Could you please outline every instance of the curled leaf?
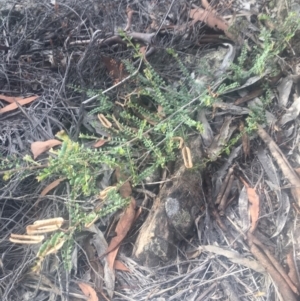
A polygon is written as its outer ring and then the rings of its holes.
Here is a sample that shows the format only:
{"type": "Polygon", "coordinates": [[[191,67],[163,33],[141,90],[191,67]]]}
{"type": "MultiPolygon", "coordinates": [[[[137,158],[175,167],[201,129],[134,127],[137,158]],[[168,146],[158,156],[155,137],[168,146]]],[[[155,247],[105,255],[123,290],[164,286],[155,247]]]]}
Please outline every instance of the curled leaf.
{"type": "Polygon", "coordinates": [[[11,234],[9,240],[14,243],[25,244],[37,244],[41,242],[45,237],[44,235],[25,235],[11,234]]]}
{"type": "Polygon", "coordinates": [[[103,126],[107,128],[111,128],[112,127],[112,123],[108,121],[108,120],[103,114],[99,114],[97,115],[99,120],[103,126]]]}
{"type": "Polygon", "coordinates": [[[188,168],[192,168],[193,166],[193,165],[190,149],[188,147],[184,146],[182,149],[182,155],[184,162],[185,167],[188,168]]]}
{"type": "Polygon", "coordinates": [[[184,141],[182,137],[173,137],[172,139],[176,141],[179,141],[179,145],[178,148],[181,149],[182,149],[183,145],[184,145],[184,141]]]}
{"type": "Polygon", "coordinates": [[[60,217],[57,218],[49,219],[35,221],[33,225],[30,225],[26,227],[26,230],[27,234],[36,234],[52,232],[57,230],[60,229],[64,221],[64,219],[60,217]]]}

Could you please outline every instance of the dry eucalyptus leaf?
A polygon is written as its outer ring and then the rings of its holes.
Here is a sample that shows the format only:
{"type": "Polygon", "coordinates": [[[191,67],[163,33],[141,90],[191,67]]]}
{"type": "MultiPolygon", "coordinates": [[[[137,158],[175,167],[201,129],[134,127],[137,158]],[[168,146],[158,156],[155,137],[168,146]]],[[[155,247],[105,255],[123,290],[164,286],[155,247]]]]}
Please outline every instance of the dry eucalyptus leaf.
{"type": "Polygon", "coordinates": [[[122,174],[121,173],[119,168],[116,168],[115,174],[118,182],[123,181],[125,181],[121,187],[119,188],[119,192],[122,197],[124,198],[128,198],[132,193],[131,183],[128,181],[126,181],[126,177],[122,174]]]}
{"type": "Polygon", "coordinates": [[[259,197],[256,192],[254,188],[248,187],[246,187],[247,195],[248,193],[248,198],[250,205],[249,207],[251,219],[251,226],[249,231],[253,233],[255,230],[256,229],[260,213],[260,201],[259,197]]]}
{"type": "Polygon", "coordinates": [[[124,263],[118,260],[115,260],[114,265],[114,269],[117,270],[126,272],[130,272],[130,269],[129,271],[128,267],[125,266],[124,263]]]}
{"type": "Polygon", "coordinates": [[[274,237],[280,234],[286,223],[288,215],[290,208],[290,203],[289,199],[287,195],[283,190],[279,190],[280,184],[278,173],[270,157],[264,148],[260,147],[257,152],[257,156],[265,171],[269,179],[265,181],[273,192],[276,194],[279,205],[279,208],[277,214],[276,224],[276,228],[275,233],[271,236],[274,237]]]}
{"type": "Polygon", "coordinates": [[[88,297],[87,301],[97,301],[99,300],[97,295],[94,289],[89,285],[85,283],[81,282],[79,282],[78,285],[82,291],[85,296],[88,297]]]}
{"type": "Polygon", "coordinates": [[[114,266],[116,257],[121,243],[127,234],[135,218],[135,209],[136,203],[134,198],[131,198],[131,202],[127,208],[126,208],[117,225],[115,231],[117,235],[112,239],[106,253],[108,253],[107,257],[107,263],[104,267],[104,279],[106,286],[107,291],[110,297],[112,298],[114,290],[114,284],[115,279],[114,266]]]}
{"type": "Polygon", "coordinates": [[[18,102],[24,98],[21,97],[14,97],[2,95],[0,93],[0,99],[10,103],[15,103],[17,100],[18,102]]]}
{"type": "Polygon", "coordinates": [[[274,237],[280,234],[284,227],[287,221],[289,212],[290,210],[290,205],[291,207],[290,201],[288,195],[284,192],[282,190],[280,197],[278,197],[278,199],[280,202],[276,220],[276,230],[272,237],[274,237]]]}
{"type": "Polygon", "coordinates": [[[33,96],[31,97],[30,97],[22,99],[16,99],[16,102],[12,103],[8,105],[3,108],[0,109],[0,114],[3,113],[11,111],[17,109],[19,103],[20,106],[30,103],[38,98],[40,96],[33,96]]]}
{"type": "Polygon", "coordinates": [[[283,174],[292,186],[291,191],[294,198],[298,205],[299,207],[300,203],[300,179],[296,172],[294,171],[289,162],[278,146],[261,126],[258,126],[258,128],[257,132],[260,137],[265,143],[268,147],[272,155],[276,161],[283,174]]]}
{"type": "Polygon", "coordinates": [[[279,188],[280,184],[278,173],[273,163],[273,162],[265,149],[261,146],[258,149],[257,156],[265,171],[269,179],[273,184],[275,186],[278,188],[279,188]]]}
{"type": "Polygon", "coordinates": [[[99,139],[98,141],[93,144],[94,149],[95,148],[98,148],[102,146],[106,143],[107,143],[107,140],[103,139],[99,139]]]}
{"type": "Polygon", "coordinates": [[[215,136],[212,143],[208,149],[207,150],[207,154],[209,158],[213,161],[217,159],[220,154],[220,153],[224,148],[231,137],[236,128],[236,126],[231,126],[231,123],[233,119],[230,117],[226,117],[218,135],[215,136]]]}
{"type": "Polygon", "coordinates": [[[34,159],[35,159],[41,154],[47,151],[53,147],[59,145],[63,144],[62,143],[61,141],[55,139],[51,139],[46,141],[41,141],[33,142],[31,145],[31,150],[33,154],[34,159]]]}
{"type": "Polygon", "coordinates": [[[110,298],[112,298],[114,293],[115,283],[115,276],[114,269],[111,269],[109,266],[109,264],[106,264],[104,267],[104,281],[106,286],[106,290],[110,298]]]}
{"type": "Polygon", "coordinates": [[[211,252],[215,254],[227,257],[229,260],[233,262],[247,267],[251,269],[260,273],[264,273],[267,271],[261,265],[258,261],[246,258],[241,255],[237,252],[226,249],[212,245],[203,245],[205,246],[200,246],[199,249],[201,251],[211,252]]]}
{"type": "Polygon", "coordinates": [[[266,74],[265,73],[260,76],[254,76],[250,78],[246,81],[244,85],[227,90],[221,94],[227,94],[232,92],[235,91],[241,90],[246,88],[252,85],[262,79],[266,74]]]}
{"type": "Polygon", "coordinates": [[[135,218],[135,211],[136,203],[135,199],[131,197],[131,202],[124,212],[121,216],[119,221],[116,227],[115,231],[117,235],[113,237],[106,252],[107,254],[108,252],[107,258],[110,268],[113,269],[115,259],[120,245],[123,240],[126,236],[131,227],[132,224],[135,218]]]}
{"type": "Polygon", "coordinates": [[[237,156],[238,156],[241,150],[242,146],[242,145],[237,146],[239,147],[234,148],[225,162],[221,168],[214,174],[212,179],[213,189],[213,197],[216,198],[219,193],[222,186],[223,180],[226,175],[228,170],[237,156]]]}
{"type": "Polygon", "coordinates": [[[200,121],[203,126],[203,130],[200,134],[202,138],[204,146],[208,148],[211,144],[213,139],[213,132],[206,117],[205,110],[204,111],[203,109],[199,111],[197,119],[200,121]]]}
{"type": "Polygon", "coordinates": [[[96,250],[97,258],[100,258],[101,263],[104,268],[104,282],[109,296],[112,297],[114,292],[115,278],[114,270],[111,270],[106,257],[102,255],[106,253],[106,252],[108,245],[103,233],[100,230],[100,229],[93,224],[87,229],[86,230],[90,232],[94,233],[91,243],[94,247],[96,250]]]}
{"type": "Polygon", "coordinates": [[[249,211],[251,219],[251,226],[249,230],[250,233],[253,233],[255,230],[256,229],[260,213],[260,199],[254,188],[250,187],[246,181],[241,178],[241,180],[243,183],[245,187],[247,193],[249,204],[249,211]]]}
{"type": "Polygon", "coordinates": [[[278,102],[281,106],[285,108],[287,104],[288,100],[291,90],[293,84],[293,80],[288,77],[284,77],[286,78],[283,78],[277,87],[277,90],[279,94],[278,98],[278,102]]]}
{"type": "Polygon", "coordinates": [[[189,15],[190,18],[193,19],[193,24],[194,24],[200,21],[205,23],[210,27],[215,29],[217,28],[223,30],[226,36],[231,39],[235,41],[235,37],[229,32],[229,26],[228,24],[223,18],[212,11],[208,12],[208,11],[203,9],[199,7],[195,9],[191,9],[189,15]]]}
{"type": "Polygon", "coordinates": [[[242,231],[245,233],[250,227],[250,217],[248,209],[248,199],[246,189],[246,187],[244,186],[241,191],[239,197],[238,203],[238,207],[240,219],[242,226],[242,231]]]}
{"type": "Polygon", "coordinates": [[[49,192],[56,187],[63,181],[67,178],[60,178],[52,182],[44,188],[40,194],[40,196],[37,202],[39,202],[43,196],[47,195],[48,191],[49,192]]]}
{"type": "Polygon", "coordinates": [[[129,181],[126,181],[119,189],[119,191],[120,195],[124,198],[128,198],[132,193],[132,190],[131,185],[129,181]]]}
{"type": "Polygon", "coordinates": [[[282,116],[279,122],[280,125],[282,126],[291,121],[295,120],[298,116],[300,112],[300,97],[296,97],[298,98],[295,98],[293,103],[289,109],[287,109],[286,113],[282,116]]]}

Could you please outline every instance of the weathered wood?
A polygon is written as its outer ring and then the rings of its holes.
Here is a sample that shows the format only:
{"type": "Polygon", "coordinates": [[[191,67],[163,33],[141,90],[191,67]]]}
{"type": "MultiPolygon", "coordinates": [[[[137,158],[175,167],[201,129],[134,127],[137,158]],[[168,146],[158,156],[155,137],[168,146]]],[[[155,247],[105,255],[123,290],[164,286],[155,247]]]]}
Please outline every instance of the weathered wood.
{"type": "Polygon", "coordinates": [[[172,177],[172,182],[168,182],[164,185],[156,198],[149,214],[141,229],[135,245],[134,255],[142,264],[150,266],[156,266],[173,259],[176,254],[176,245],[182,240],[188,236],[193,226],[195,217],[199,211],[202,203],[201,158],[200,144],[201,140],[200,136],[195,136],[190,139],[188,145],[191,149],[194,167],[191,169],[186,169],[183,163],[181,156],[176,163],[175,171],[172,177]]]}

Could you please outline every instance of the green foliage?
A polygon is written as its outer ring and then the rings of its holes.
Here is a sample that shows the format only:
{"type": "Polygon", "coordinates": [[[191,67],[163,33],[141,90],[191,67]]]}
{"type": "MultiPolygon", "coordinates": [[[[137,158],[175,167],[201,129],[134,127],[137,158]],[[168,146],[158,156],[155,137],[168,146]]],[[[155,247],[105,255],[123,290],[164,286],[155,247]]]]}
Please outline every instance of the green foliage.
{"type": "Polygon", "coordinates": [[[64,266],[66,270],[70,272],[72,268],[72,254],[74,247],[75,242],[73,238],[72,237],[68,237],[70,238],[66,240],[61,250],[61,253],[64,266]]]}
{"type": "MultiPolygon", "coordinates": [[[[294,12],[289,12],[289,13],[286,18],[285,17],[283,21],[278,21],[277,19],[273,20],[269,16],[265,14],[261,14],[258,19],[266,23],[272,23],[271,28],[273,28],[272,33],[272,40],[274,41],[275,47],[275,51],[281,52],[287,45],[287,44],[292,38],[295,34],[300,28],[300,22],[298,14],[294,12]]],[[[266,28],[264,28],[264,30],[270,32],[270,30],[266,30],[266,28]]]]}
{"type": "Polygon", "coordinates": [[[80,93],[84,93],[90,98],[95,96],[96,95],[97,95],[96,100],[97,98],[98,103],[97,107],[90,111],[89,112],[90,115],[98,113],[105,113],[113,108],[113,104],[107,95],[103,94],[103,90],[91,90],[93,89],[84,90],[77,86],[70,86],[73,90],[80,93]]]}
{"type": "Polygon", "coordinates": [[[89,196],[98,192],[96,185],[96,180],[99,173],[99,166],[107,166],[114,169],[117,165],[115,157],[115,150],[109,156],[103,151],[84,147],[82,144],[73,141],[67,137],[63,142],[61,147],[57,152],[53,152],[53,156],[49,157],[48,162],[48,166],[40,171],[37,179],[40,181],[50,178],[64,177],[68,179],[72,189],[71,197],[75,199],[82,194],[85,196],[89,196]]]}
{"type": "MultiPolygon", "coordinates": [[[[37,175],[38,180],[65,178],[71,187],[70,199],[67,203],[69,218],[69,226],[66,232],[58,232],[53,234],[42,246],[39,252],[41,259],[46,254],[48,250],[62,240],[64,243],[61,252],[67,270],[71,270],[71,257],[74,241],[74,234],[82,230],[85,225],[100,217],[113,213],[127,205],[129,201],[120,196],[118,189],[123,183],[117,183],[117,187],[110,190],[104,200],[100,210],[88,212],[84,211],[78,203],[78,199],[90,197],[100,193],[96,183],[103,169],[114,169],[118,167],[121,174],[135,186],[141,184],[143,180],[155,173],[160,167],[164,167],[168,161],[174,160],[178,154],[178,143],[174,138],[179,136],[185,139],[186,133],[203,131],[203,125],[194,118],[196,111],[213,105],[219,95],[235,87],[246,79],[253,75],[262,75],[270,69],[275,70],[275,58],[283,48],[274,37],[281,34],[262,29],[261,34],[262,48],[254,47],[250,54],[246,47],[243,48],[236,64],[232,64],[231,74],[228,78],[229,83],[220,85],[214,92],[196,83],[174,50],[168,49],[169,55],[175,60],[184,76],[176,88],[160,76],[148,62],[139,51],[139,46],[131,41],[125,34],[121,33],[128,46],[133,48],[134,55],[142,64],[138,74],[130,61],[123,61],[129,74],[137,74],[129,85],[125,85],[120,99],[126,100],[116,116],[114,114],[114,101],[100,91],[74,89],[80,92],[85,92],[90,98],[97,94],[97,107],[88,114],[102,113],[113,125],[110,130],[113,134],[111,140],[98,149],[87,148],[82,142],[75,142],[61,133],[57,136],[63,141],[61,147],[56,151],[52,151],[47,162],[47,167],[40,170],[37,175]]],[[[262,104],[252,108],[252,112],[247,119],[247,132],[255,131],[257,124],[265,121],[265,109],[271,98],[268,91],[262,104]]],[[[284,41],[288,42],[292,35],[298,28],[298,24],[292,16],[285,21],[282,32],[286,34],[284,41]],[[292,26],[292,31],[287,31],[287,26],[292,26]]],[[[231,148],[241,137],[241,132],[228,142],[224,147],[223,152],[229,153],[231,148]]],[[[82,134],[80,139],[95,139],[96,137],[82,134]]],[[[26,164],[33,165],[37,164],[34,160],[26,158],[26,164]]],[[[5,161],[1,164],[11,169],[10,163],[5,161]]]]}
{"type": "Polygon", "coordinates": [[[255,131],[257,130],[257,125],[260,124],[266,124],[267,120],[266,115],[266,109],[267,107],[270,103],[272,98],[272,94],[270,89],[267,87],[265,87],[266,92],[265,93],[265,97],[261,97],[260,99],[261,103],[257,103],[254,105],[250,106],[251,111],[249,115],[246,119],[246,125],[247,125],[245,129],[248,134],[250,134],[255,131]]]}
{"type": "Polygon", "coordinates": [[[15,173],[9,170],[15,169],[14,170],[21,166],[22,164],[22,160],[16,156],[4,157],[0,155],[0,170],[6,170],[8,171],[4,173],[3,178],[4,181],[8,181],[14,174],[15,173]]]}
{"type": "Polygon", "coordinates": [[[232,75],[229,77],[236,82],[242,82],[246,79],[254,75],[263,76],[266,72],[274,74],[278,73],[277,56],[287,47],[288,43],[300,27],[300,18],[294,13],[290,13],[281,25],[276,19],[275,21],[271,20],[269,16],[265,15],[260,15],[260,20],[273,22],[272,26],[275,30],[271,30],[264,26],[262,27],[260,32],[259,39],[262,43],[258,46],[254,46],[250,51],[245,44],[243,47],[240,55],[236,63],[231,65],[232,75]]]}

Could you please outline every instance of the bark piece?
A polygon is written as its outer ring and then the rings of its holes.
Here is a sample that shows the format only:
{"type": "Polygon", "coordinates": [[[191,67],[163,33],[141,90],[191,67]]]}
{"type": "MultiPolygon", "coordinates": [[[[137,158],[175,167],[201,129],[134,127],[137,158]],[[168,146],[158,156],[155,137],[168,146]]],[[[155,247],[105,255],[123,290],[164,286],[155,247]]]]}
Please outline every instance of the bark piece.
{"type": "Polygon", "coordinates": [[[146,220],[141,229],[135,245],[134,255],[142,264],[150,266],[156,266],[173,259],[176,253],[176,245],[182,240],[188,236],[193,226],[194,219],[200,208],[202,197],[201,198],[202,189],[200,161],[201,157],[200,146],[200,136],[192,138],[188,144],[190,147],[194,164],[196,167],[192,169],[185,168],[181,157],[176,163],[175,172],[172,178],[173,182],[168,182],[163,187],[155,200],[152,208],[146,220]]]}

